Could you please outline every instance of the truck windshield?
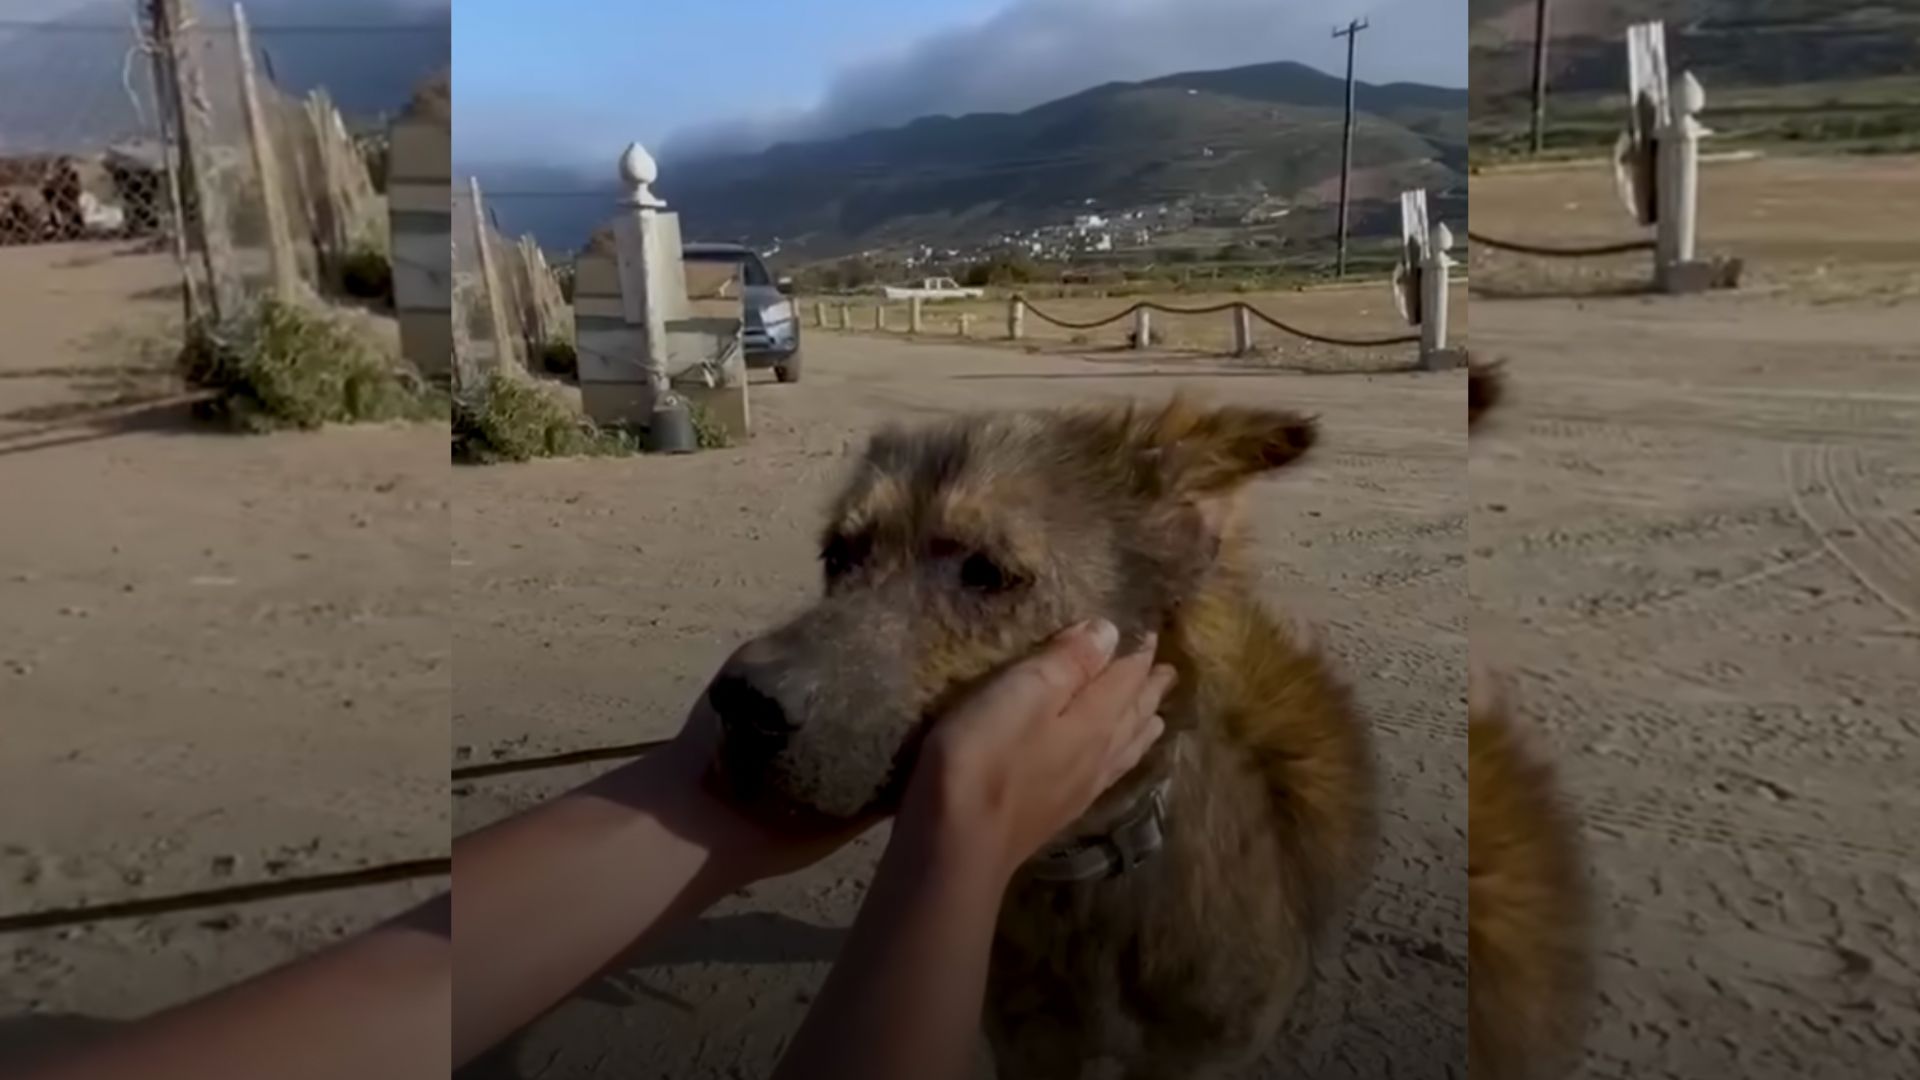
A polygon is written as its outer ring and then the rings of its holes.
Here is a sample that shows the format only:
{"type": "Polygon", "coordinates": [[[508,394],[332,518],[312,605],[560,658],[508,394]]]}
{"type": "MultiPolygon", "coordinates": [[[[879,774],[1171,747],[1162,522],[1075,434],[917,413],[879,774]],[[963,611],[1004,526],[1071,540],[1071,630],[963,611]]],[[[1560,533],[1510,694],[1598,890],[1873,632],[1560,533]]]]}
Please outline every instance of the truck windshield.
{"type": "Polygon", "coordinates": [[[686,262],[709,263],[728,263],[741,266],[743,284],[748,287],[768,287],[773,285],[773,280],[763,261],[756,254],[727,252],[713,253],[685,253],[686,262]]]}

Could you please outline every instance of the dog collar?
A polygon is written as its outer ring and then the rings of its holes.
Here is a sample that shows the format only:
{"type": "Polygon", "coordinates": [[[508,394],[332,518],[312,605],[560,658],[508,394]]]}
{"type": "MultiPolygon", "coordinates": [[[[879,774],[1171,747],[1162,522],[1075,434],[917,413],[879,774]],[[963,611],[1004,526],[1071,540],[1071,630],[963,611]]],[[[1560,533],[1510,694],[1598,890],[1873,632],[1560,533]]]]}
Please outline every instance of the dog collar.
{"type": "Polygon", "coordinates": [[[1026,865],[1032,880],[1056,883],[1077,883],[1117,877],[1137,867],[1161,850],[1165,842],[1168,801],[1172,780],[1171,775],[1152,787],[1103,835],[1083,837],[1044,849],[1026,865]]]}

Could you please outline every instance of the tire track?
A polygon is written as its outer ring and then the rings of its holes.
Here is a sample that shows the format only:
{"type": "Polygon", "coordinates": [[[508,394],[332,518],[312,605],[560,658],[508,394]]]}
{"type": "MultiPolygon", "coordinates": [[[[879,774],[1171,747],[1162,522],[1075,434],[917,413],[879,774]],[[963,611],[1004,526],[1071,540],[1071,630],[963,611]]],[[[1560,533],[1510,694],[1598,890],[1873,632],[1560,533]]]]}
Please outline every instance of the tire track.
{"type": "Polygon", "coordinates": [[[1805,524],[1862,585],[1911,622],[1920,623],[1920,539],[1877,509],[1879,501],[1871,488],[1858,450],[1822,444],[1791,446],[1786,451],[1786,473],[1794,509],[1805,524]]]}

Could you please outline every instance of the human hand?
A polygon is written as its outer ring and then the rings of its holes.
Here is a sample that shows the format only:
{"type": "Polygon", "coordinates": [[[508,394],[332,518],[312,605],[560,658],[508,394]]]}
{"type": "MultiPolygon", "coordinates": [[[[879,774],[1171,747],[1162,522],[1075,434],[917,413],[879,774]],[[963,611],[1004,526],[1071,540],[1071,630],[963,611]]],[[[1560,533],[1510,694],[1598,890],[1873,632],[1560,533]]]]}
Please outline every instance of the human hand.
{"type": "Polygon", "coordinates": [[[1099,620],[1067,629],[1032,656],[985,682],[961,703],[933,723],[914,770],[896,829],[915,830],[939,852],[972,862],[1004,880],[1140,761],[1165,728],[1156,710],[1176,679],[1171,666],[1154,664],[1156,637],[1150,635],[1137,653],[1114,660],[1119,633],[1111,623],[1099,620]]]}
{"type": "Polygon", "coordinates": [[[697,811],[686,818],[701,822],[711,851],[723,852],[753,880],[793,873],[823,859],[868,830],[879,820],[878,816],[852,820],[797,814],[780,814],[740,802],[729,795],[714,766],[722,735],[718,717],[702,692],[680,733],[659,752],[663,773],[684,787],[683,800],[697,811]]]}

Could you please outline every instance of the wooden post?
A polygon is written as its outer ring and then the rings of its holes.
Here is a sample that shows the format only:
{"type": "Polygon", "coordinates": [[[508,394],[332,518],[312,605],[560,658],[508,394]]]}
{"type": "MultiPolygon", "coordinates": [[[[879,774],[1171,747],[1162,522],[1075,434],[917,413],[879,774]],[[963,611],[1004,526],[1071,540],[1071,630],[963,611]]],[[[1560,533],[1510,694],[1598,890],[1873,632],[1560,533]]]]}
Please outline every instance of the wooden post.
{"type": "Polygon", "coordinates": [[[909,334],[917,336],[923,332],[924,322],[923,297],[914,296],[909,299],[909,334]]]}
{"type": "Polygon", "coordinates": [[[1544,146],[1545,114],[1547,82],[1548,14],[1549,0],[1536,0],[1535,23],[1535,34],[1533,46],[1531,142],[1531,153],[1538,157],[1544,146]]]}
{"type": "Polygon", "coordinates": [[[217,168],[211,149],[216,142],[203,71],[198,54],[182,39],[185,0],[152,0],[155,33],[171,79],[168,96],[177,121],[176,133],[180,143],[179,159],[194,199],[194,213],[184,216],[178,227],[187,228],[185,217],[191,217],[199,235],[200,247],[211,292],[211,317],[216,321],[237,317],[245,303],[244,287],[235,266],[228,206],[218,189],[217,168]]]}
{"type": "Polygon", "coordinates": [[[245,116],[262,199],[274,293],[278,300],[290,301],[297,296],[299,280],[285,199],[285,190],[277,152],[260,97],[250,32],[243,5],[236,2],[233,6],[234,31],[239,60],[239,76],[245,116]]]}
{"type": "Polygon", "coordinates": [[[1022,340],[1024,336],[1025,306],[1021,297],[1015,296],[1009,299],[1008,318],[1007,322],[1009,339],[1016,341],[1022,340]]]}
{"type": "Polygon", "coordinates": [[[1134,349],[1146,349],[1151,346],[1152,334],[1151,309],[1145,306],[1141,306],[1135,310],[1134,349]]]}
{"type": "Polygon", "coordinates": [[[1346,100],[1341,177],[1339,193],[1337,276],[1345,278],[1347,259],[1349,187],[1352,153],[1355,101],[1354,50],[1358,32],[1370,28],[1366,19],[1353,19],[1344,30],[1335,30],[1333,37],[1347,37],[1346,100]]]}
{"type": "Polygon", "coordinates": [[[1246,304],[1236,304],[1232,311],[1234,338],[1234,356],[1243,357],[1252,352],[1252,315],[1246,304]]]}
{"type": "Polygon", "coordinates": [[[481,286],[486,294],[487,308],[494,341],[496,370],[510,370],[507,365],[508,359],[519,360],[514,346],[512,328],[508,318],[495,256],[490,240],[491,230],[488,225],[479,181],[470,177],[470,190],[474,216],[475,244],[481,267],[481,286]]]}
{"type": "Polygon", "coordinates": [[[185,142],[173,69],[172,34],[166,22],[165,6],[157,0],[151,0],[148,14],[149,32],[154,44],[150,52],[149,69],[161,137],[171,225],[170,229],[176,263],[182,278],[183,311],[186,325],[193,326],[201,316],[205,302],[197,277],[191,271],[182,177],[185,170],[185,142]]]}

